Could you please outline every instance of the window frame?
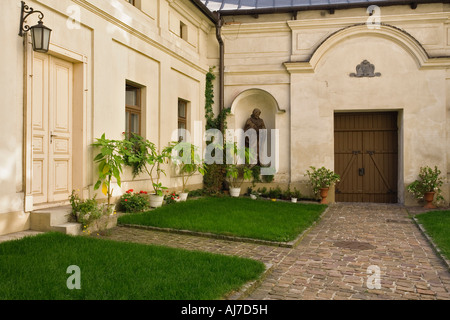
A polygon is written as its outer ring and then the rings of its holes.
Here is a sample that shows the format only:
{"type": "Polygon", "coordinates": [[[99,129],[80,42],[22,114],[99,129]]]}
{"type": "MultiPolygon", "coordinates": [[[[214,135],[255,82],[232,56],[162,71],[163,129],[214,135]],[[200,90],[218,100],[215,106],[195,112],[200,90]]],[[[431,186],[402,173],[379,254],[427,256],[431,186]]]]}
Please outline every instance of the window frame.
{"type": "Polygon", "coordinates": [[[138,116],[138,124],[139,128],[137,133],[133,132],[135,134],[141,135],[142,131],[142,98],[141,96],[142,92],[141,88],[126,82],[126,86],[125,95],[129,91],[134,91],[136,95],[136,105],[128,105],[125,98],[125,115],[129,114],[128,123],[125,119],[126,124],[125,127],[125,133],[128,138],[130,137],[132,132],[130,131],[132,126],[132,116],[133,114],[138,116]]]}
{"type": "MultiPolygon", "coordinates": [[[[188,115],[189,101],[180,98],[178,99],[177,118],[177,127],[179,139],[181,137],[179,129],[180,130],[182,130],[182,128],[180,128],[180,124],[184,124],[184,130],[188,131],[188,115]],[[180,103],[183,103],[184,105],[185,111],[184,109],[185,116],[183,117],[180,116],[180,103]]],[[[188,141],[183,141],[186,142],[188,141]]]]}
{"type": "Polygon", "coordinates": [[[180,38],[186,41],[188,41],[188,26],[187,24],[180,20],[180,38]]]}

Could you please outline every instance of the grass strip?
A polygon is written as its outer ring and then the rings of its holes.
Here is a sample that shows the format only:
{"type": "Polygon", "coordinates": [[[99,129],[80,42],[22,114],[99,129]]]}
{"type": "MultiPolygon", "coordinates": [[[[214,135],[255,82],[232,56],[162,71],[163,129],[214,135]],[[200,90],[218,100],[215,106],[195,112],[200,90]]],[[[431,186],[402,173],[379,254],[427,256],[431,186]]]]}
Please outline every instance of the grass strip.
{"type": "Polygon", "coordinates": [[[0,300],[214,300],[240,288],[247,282],[257,279],[265,269],[264,264],[253,260],[207,253],[130,243],[125,243],[85,237],[76,237],[55,233],[47,233],[42,235],[6,242],[0,244],[0,300]],[[68,266],[77,265],[80,269],[81,290],[68,290],[67,281],[71,274],[67,272],[68,266]]]}
{"type": "Polygon", "coordinates": [[[450,211],[433,211],[422,214],[420,214],[415,217],[423,226],[428,234],[441,251],[444,256],[448,259],[450,259],[450,211]]]}
{"type": "Polygon", "coordinates": [[[209,197],[165,206],[146,213],[126,215],[119,218],[119,224],[127,224],[158,227],[199,232],[208,232],[222,235],[242,237],[272,241],[285,242],[294,240],[301,233],[313,224],[320,216],[327,206],[314,204],[303,204],[284,202],[261,201],[244,198],[230,198],[226,197],[220,198],[209,197]]]}

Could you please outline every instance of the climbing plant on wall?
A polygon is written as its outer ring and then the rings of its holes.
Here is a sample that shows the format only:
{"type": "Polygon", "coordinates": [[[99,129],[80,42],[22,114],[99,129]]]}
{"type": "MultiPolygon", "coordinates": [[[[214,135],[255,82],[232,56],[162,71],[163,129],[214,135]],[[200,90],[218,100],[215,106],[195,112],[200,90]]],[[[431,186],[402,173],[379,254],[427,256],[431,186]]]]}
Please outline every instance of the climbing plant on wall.
{"type": "MultiPolygon", "coordinates": [[[[206,130],[215,129],[225,131],[227,127],[226,119],[231,110],[230,108],[223,109],[219,113],[216,118],[213,110],[214,102],[214,82],[216,78],[213,67],[212,66],[206,76],[205,101],[206,130]]],[[[207,171],[204,177],[204,189],[209,193],[218,193],[222,191],[225,180],[226,170],[224,164],[211,164],[207,166],[207,171]]]]}

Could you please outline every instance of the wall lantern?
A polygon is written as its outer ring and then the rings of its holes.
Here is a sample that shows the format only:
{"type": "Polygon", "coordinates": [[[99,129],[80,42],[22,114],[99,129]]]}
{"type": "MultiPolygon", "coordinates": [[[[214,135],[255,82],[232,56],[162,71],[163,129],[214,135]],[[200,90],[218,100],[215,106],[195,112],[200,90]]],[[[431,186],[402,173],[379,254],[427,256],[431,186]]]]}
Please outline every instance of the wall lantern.
{"type": "Polygon", "coordinates": [[[50,39],[51,32],[52,30],[44,25],[42,19],[44,18],[44,14],[40,11],[36,11],[32,8],[27,6],[23,0],[22,3],[21,15],[20,24],[20,29],[19,36],[23,37],[26,32],[31,31],[32,44],[34,52],[47,53],[49,49],[50,39]],[[23,26],[27,17],[35,13],[39,13],[39,19],[38,24],[31,27],[27,25],[23,26]]]}

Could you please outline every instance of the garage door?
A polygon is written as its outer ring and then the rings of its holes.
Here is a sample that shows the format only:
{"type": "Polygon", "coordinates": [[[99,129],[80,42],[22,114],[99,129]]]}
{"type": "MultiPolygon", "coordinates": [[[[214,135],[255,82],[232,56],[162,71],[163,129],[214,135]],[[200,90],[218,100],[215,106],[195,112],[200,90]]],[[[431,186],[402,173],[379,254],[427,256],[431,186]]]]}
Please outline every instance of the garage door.
{"type": "Polygon", "coordinates": [[[336,202],[363,202],[386,203],[397,203],[398,159],[398,137],[397,112],[375,112],[371,113],[335,113],[335,172],[341,176],[341,181],[336,186],[336,202]]]}

